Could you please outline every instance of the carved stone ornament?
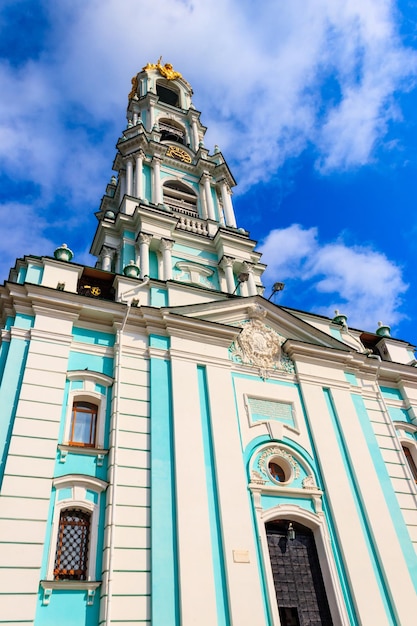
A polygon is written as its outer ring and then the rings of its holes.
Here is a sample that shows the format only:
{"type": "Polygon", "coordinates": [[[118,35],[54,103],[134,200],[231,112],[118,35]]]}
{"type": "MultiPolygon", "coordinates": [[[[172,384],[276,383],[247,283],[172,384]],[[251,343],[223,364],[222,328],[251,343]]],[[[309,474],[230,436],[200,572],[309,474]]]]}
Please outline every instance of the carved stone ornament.
{"type": "Polygon", "coordinates": [[[300,469],[298,464],[292,456],[285,450],[277,446],[272,446],[265,449],[260,456],[258,460],[258,465],[260,472],[269,478],[268,464],[272,458],[280,457],[286,461],[291,467],[293,471],[293,478],[298,478],[300,473],[300,469]]]}
{"type": "Polygon", "coordinates": [[[263,485],[267,482],[265,480],[260,473],[254,470],[252,470],[251,475],[251,482],[256,484],[263,485]]]}
{"type": "Polygon", "coordinates": [[[314,490],[318,489],[313,476],[312,475],[305,477],[302,483],[303,489],[310,490],[314,490]]]}
{"type": "Polygon", "coordinates": [[[243,329],[236,341],[232,344],[230,351],[232,359],[243,364],[251,365],[258,368],[260,377],[266,380],[272,371],[277,370],[294,373],[294,365],[291,359],[281,352],[281,346],[285,339],[275,331],[266,325],[263,320],[267,316],[267,311],[258,305],[252,305],[248,311],[250,319],[240,324],[243,329]]]}

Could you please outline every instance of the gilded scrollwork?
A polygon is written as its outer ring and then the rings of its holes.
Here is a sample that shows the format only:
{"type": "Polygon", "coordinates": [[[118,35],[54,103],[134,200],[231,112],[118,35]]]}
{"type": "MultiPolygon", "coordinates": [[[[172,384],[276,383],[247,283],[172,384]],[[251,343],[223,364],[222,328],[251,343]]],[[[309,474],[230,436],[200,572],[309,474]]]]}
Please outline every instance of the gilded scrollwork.
{"type": "Polygon", "coordinates": [[[172,80],[182,78],[182,74],[174,70],[172,64],[169,63],[161,64],[162,56],[161,56],[156,63],[149,63],[143,67],[143,71],[154,70],[154,69],[158,70],[161,75],[168,80],[172,80]]]}

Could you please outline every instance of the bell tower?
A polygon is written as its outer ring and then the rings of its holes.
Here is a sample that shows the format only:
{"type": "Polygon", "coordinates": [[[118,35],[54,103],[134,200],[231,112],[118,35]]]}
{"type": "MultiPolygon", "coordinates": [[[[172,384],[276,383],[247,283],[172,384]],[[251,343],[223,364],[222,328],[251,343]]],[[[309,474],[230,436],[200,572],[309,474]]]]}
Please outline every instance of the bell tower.
{"type": "MultiPolygon", "coordinates": [[[[255,295],[263,290],[261,279],[264,266],[259,263],[260,254],[254,251],[255,243],[244,228],[237,228],[232,200],[232,189],[236,183],[222,154],[216,145],[211,155],[204,145],[205,128],[200,120],[200,114],[192,104],[192,86],[168,63],[162,64],[160,58],[157,63],[148,63],[132,80],[132,87],[128,96],[127,125],[117,143],[117,152],[113,165],[116,174],[108,184],[97,215],[99,222],[91,250],[98,260],[97,267],[104,270],[158,280],[187,284],[213,292],[246,296],[255,295]]],[[[175,304],[171,296],[169,304],[175,304]]]]}

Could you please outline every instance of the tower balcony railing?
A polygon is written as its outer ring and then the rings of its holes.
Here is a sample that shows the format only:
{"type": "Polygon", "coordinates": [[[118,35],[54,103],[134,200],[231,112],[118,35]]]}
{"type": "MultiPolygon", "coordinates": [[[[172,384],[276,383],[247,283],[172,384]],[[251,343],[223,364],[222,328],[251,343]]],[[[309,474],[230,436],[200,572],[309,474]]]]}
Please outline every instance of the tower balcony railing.
{"type": "Polygon", "coordinates": [[[185,215],[181,215],[176,227],[178,229],[187,231],[196,234],[204,236],[209,236],[207,225],[205,221],[200,219],[189,217],[185,215]]]}

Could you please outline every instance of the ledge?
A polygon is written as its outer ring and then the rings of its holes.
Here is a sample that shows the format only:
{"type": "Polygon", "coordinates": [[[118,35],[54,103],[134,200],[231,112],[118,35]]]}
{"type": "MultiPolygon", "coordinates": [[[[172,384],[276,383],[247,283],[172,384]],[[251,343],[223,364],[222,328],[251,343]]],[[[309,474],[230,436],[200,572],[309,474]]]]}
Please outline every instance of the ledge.
{"type": "Polygon", "coordinates": [[[40,580],[40,586],[44,589],[60,589],[83,590],[95,590],[101,585],[101,581],[89,581],[67,580],[40,580]]]}

